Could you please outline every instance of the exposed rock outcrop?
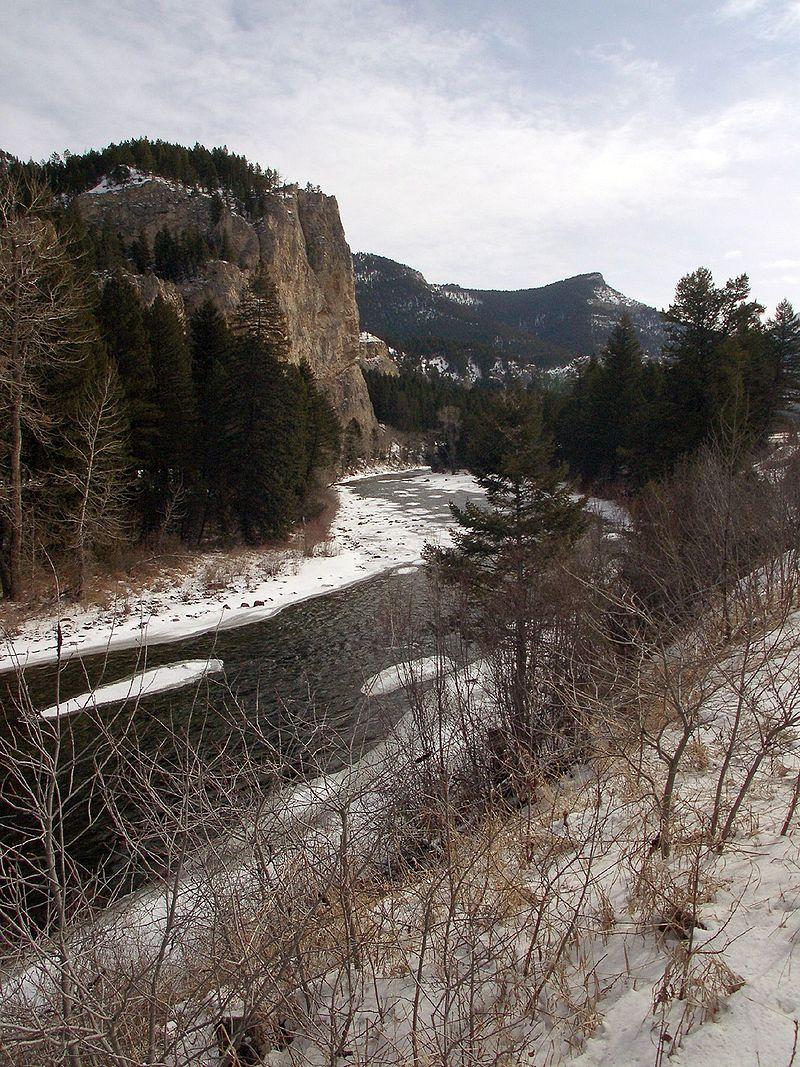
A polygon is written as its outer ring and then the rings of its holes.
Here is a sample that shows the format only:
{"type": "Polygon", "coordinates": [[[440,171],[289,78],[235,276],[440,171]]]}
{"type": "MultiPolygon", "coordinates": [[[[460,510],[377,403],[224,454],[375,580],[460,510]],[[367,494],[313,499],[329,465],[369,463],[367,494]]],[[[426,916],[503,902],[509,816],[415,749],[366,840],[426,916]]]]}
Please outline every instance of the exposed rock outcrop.
{"type": "Polygon", "coordinates": [[[210,298],[226,316],[232,314],[254,272],[264,270],[273,284],[287,324],[290,360],[307,362],[332,402],[345,427],[354,421],[367,448],[377,427],[359,362],[359,321],[355,298],[352,258],[344,233],[335,197],[287,186],[268,197],[263,217],[250,222],[221,199],[156,177],[143,176],[143,180],[121,185],[106,183],[77,197],[78,207],[89,225],[101,226],[108,221],[128,242],[143,233],[151,243],[164,227],[176,235],[193,227],[215,239],[227,258],[211,260],[194,278],[173,284],[149,274],[131,276],[148,305],[160,295],[188,313],[210,298]]]}
{"type": "Polygon", "coordinates": [[[363,331],[360,335],[360,364],[363,370],[370,370],[385,375],[395,377],[399,376],[399,367],[393,356],[394,350],[389,348],[386,342],[372,334],[363,331]]]}

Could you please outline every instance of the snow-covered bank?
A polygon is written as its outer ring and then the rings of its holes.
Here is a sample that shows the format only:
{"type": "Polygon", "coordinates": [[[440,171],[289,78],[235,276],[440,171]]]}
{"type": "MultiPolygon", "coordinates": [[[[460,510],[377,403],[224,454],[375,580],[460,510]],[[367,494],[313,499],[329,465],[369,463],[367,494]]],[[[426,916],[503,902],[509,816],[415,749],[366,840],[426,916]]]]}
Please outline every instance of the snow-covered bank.
{"type": "MultiPolygon", "coordinates": [[[[279,941],[284,927],[293,923],[299,959],[316,965],[301,995],[279,1005],[280,1017],[289,1019],[291,1049],[278,1044],[264,1061],[282,1067],[330,1064],[346,1017],[348,1046],[360,1060],[381,1067],[413,1062],[413,1047],[451,1039],[466,1050],[461,1062],[574,1064],[583,1067],[648,1067],[653,1064],[791,1064],[795,1061],[800,987],[793,958],[800,932],[797,824],[781,834],[799,764],[789,751],[763,764],[726,847],[718,849],[704,832],[732,739],[733,793],[721,801],[727,809],[750,761],[759,698],[781,694],[798,671],[800,616],[794,615],[751,649],[753,672],[741,671],[742,646],[731,648],[712,669],[735,684],[715,690],[713,727],[686,758],[676,781],[673,853],[667,858],[657,849],[658,808],[663,772],[657,752],[647,745],[604,754],[532,793],[530,804],[470,826],[446,855],[424,836],[428,859],[395,883],[380,881],[353,894],[359,925],[336,912],[337,893],[353,892],[342,849],[357,869],[368,869],[403,845],[410,798],[429,810],[427,766],[466,767],[476,734],[492,722],[492,680],[487,665],[438,664],[441,687],[402,719],[383,743],[343,770],[285,790],[206,864],[197,863],[182,882],[130,898],[100,920],[93,937],[73,938],[71,947],[89,979],[110,960],[119,974],[145,975],[162,948],[180,982],[166,1003],[182,1041],[166,1063],[211,1067],[219,1062],[215,1022],[229,1013],[241,958],[219,936],[231,901],[248,938],[244,952],[269,954],[273,944],[255,942],[259,932],[279,941]],[[211,942],[219,956],[218,1008],[207,1010],[206,947],[211,942]],[[370,966],[348,981],[347,931],[356,928],[357,950],[370,966]],[[733,726],[739,704],[755,721],[733,726]],[[470,1056],[474,1032],[480,1037],[481,1059],[470,1056]],[[456,1002],[458,1030],[445,1012],[456,1002]],[[472,999],[455,1001],[465,987],[472,999]]],[[[3,978],[4,1016],[20,1018],[25,1035],[48,1027],[59,971],[45,956],[3,978]]],[[[405,663],[408,677],[427,673],[427,660],[405,663]]],[[[273,1003],[266,994],[253,1010],[268,1018],[273,1003]]],[[[85,981],[91,997],[102,984],[85,981]]]]}
{"type": "MultiPolygon", "coordinates": [[[[398,566],[419,563],[425,542],[448,537],[439,517],[419,507],[407,507],[403,501],[368,497],[354,490],[349,483],[377,476],[372,470],[338,485],[339,506],[330,531],[330,554],[287,558],[279,573],[259,574],[257,553],[250,572],[220,591],[209,592],[205,572],[214,562],[225,563],[225,554],[210,555],[197,562],[181,581],[117,600],[108,610],[68,608],[60,616],[50,615],[24,624],[18,633],[0,637],[0,672],[53,662],[59,657],[57,629],[60,625],[62,659],[114,649],[166,643],[216,630],[245,625],[268,618],[291,604],[362,581],[398,566]]],[[[411,473],[420,475],[432,495],[447,498],[462,492],[476,492],[476,483],[470,475],[433,474],[426,468],[417,468],[411,473]]]]}
{"type": "Polygon", "coordinates": [[[61,702],[40,712],[43,719],[56,718],[108,704],[138,699],[145,696],[182,688],[200,680],[204,676],[221,672],[223,668],[223,661],[216,659],[185,661],[148,670],[61,702]]]}

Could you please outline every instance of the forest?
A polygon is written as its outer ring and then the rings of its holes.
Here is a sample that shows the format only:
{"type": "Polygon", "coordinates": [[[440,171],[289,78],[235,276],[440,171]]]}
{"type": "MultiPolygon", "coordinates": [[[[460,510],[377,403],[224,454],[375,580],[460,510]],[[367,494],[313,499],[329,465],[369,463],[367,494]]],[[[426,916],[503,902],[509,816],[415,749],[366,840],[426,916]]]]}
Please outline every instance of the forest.
{"type": "MultiPolygon", "coordinates": [[[[681,279],[665,316],[668,339],[658,360],[645,356],[630,318],[623,315],[600,353],[579,361],[579,368],[565,383],[554,386],[542,375],[525,388],[542,404],[543,433],[554,444],[554,462],[564,464],[569,474],[583,484],[634,494],[650,481],[662,478],[720,434],[735,432],[744,450],[759,443],[779,412],[796,397],[800,370],[800,318],[787,299],[780,302],[772,319],[763,322],[764,308],[752,296],[746,274],[717,286],[709,270],[701,267],[681,279]]],[[[366,377],[378,419],[405,430],[437,431],[445,438],[456,420],[454,447],[459,462],[473,468],[480,463],[480,429],[494,393],[505,388],[492,380],[469,388],[439,376],[403,370],[398,378],[369,373],[366,377]]]]}
{"type": "MultiPolygon", "coordinates": [[[[0,403],[5,414],[0,437],[3,497],[0,513],[0,582],[5,599],[20,600],[32,590],[42,569],[55,569],[63,588],[79,599],[95,566],[110,567],[130,545],[255,543],[284,537],[294,522],[317,512],[318,492],[339,460],[339,429],[336,417],[307,367],[288,364],[285,324],[268,278],[255,276],[233,319],[227,323],[210,303],[199,307],[186,323],[177,309],[160,296],[147,308],[133,285],[119,246],[102,233],[91,235],[52,197],[52,189],[21,169],[6,176],[0,198],[0,305],[3,327],[0,403]],[[98,263],[97,249],[108,255],[98,263]]],[[[143,266],[165,277],[177,277],[209,252],[197,233],[174,238],[164,230],[143,266]]],[[[196,164],[231,166],[233,188],[244,194],[235,174],[247,175],[251,192],[268,181],[223,152],[186,154],[196,164]]],[[[59,164],[64,181],[76,187],[92,180],[92,167],[107,167],[108,159],[89,156],[59,164]]],[[[183,157],[141,140],[125,145],[121,156],[142,164],[144,149],[163,150],[176,167],[183,157]]]]}
{"type": "Polygon", "coordinates": [[[225,147],[206,148],[198,144],[191,148],[168,142],[141,137],[80,154],[66,153],[60,156],[56,154],[42,164],[25,164],[25,170],[45,183],[56,193],[76,194],[91,188],[106,176],[111,180],[126,176],[130,168],[159,175],[189,187],[198,187],[210,192],[222,190],[241,206],[249,216],[258,217],[263,211],[263,198],[274,190],[280,181],[277,171],[251,163],[243,156],[231,152],[225,147]]]}

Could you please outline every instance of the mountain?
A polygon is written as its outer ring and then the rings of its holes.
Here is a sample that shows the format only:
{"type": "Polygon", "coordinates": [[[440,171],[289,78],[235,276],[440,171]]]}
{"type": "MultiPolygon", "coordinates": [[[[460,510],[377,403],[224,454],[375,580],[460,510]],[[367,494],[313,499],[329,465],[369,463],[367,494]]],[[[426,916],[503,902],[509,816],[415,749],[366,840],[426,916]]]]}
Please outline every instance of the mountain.
{"type": "Polygon", "coordinates": [[[431,284],[418,270],[369,252],[354,255],[356,293],[362,328],[405,350],[424,365],[434,360],[454,374],[473,378],[525,372],[533,368],[564,367],[576,357],[598,351],[623,312],[631,316],[643,347],[650,356],[657,355],[666,336],[659,311],[629,297],[608,285],[600,273],[588,273],[536,288],[514,291],[467,289],[455,284],[431,284]]]}
{"type": "Polygon", "coordinates": [[[85,231],[101,289],[114,271],[123,272],[148,307],[161,295],[186,322],[189,314],[210,298],[225,318],[232,319],[251,282],[265,282],[273,292],[286,327],[289,361],[308,365],[331,402],[343,426],[353,428],[366,449],[377,426],[360,365],[359,321],[354,291],[353,265],[336,199],[311,186],[283,185],[276,171],[255,164],[225,148],[187,147],[149,138],[137,138],[81,154],[54,155],[44,163],[24,163],[0,148],[0,167],[11,167],[48,185],[61,209],[71,214],[71,225],[85,231]]]}
{"type": "Polygon", "coordinates": [[[360,366],[358,315],[354,295],[352,262],[335,198],[314,190],[285,185],[261,193],[257,213],[249,217],[234,199],[130,168],[112,178],[104,176],[91,188],[74,196],[72,203],[90,229],[102,233],[111,230],[128,249],[136,239],[157,250],[160,235],[166,231],[174,241],[198,239],[212,249],[212,254],[191,272],[176,279],[159,277],[151,270],[137,273],[131,263],[128,267],[143,299],[150,304],[160,292],[185,314],[211,298],[225,316],[233,314],[251,279],[264,272],[270,279],[286,323],[291,361],[307,363],[331,400],[343,424],[355,421],[366,440],[375,422],[360,366]]]}

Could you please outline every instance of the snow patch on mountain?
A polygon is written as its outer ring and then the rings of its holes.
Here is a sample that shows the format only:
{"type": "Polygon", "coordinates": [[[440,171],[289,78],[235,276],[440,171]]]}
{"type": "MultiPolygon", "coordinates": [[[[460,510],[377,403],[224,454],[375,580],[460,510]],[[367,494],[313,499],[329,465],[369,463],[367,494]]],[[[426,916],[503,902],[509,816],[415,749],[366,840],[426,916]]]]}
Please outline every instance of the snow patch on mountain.
{"type": "Polygon", "coordinates": [[[467,306],[478,306],[484,302],[472,293],[458,286],[446,284],[432,284],[431,289],[438,294],[455,303],[467,306]]]}

